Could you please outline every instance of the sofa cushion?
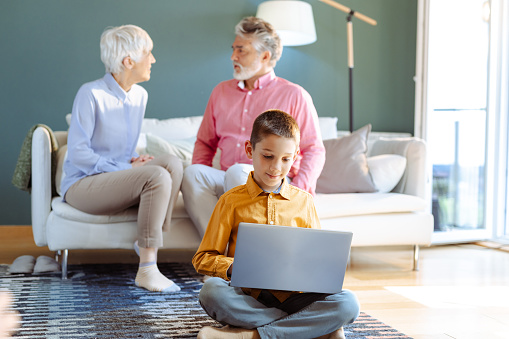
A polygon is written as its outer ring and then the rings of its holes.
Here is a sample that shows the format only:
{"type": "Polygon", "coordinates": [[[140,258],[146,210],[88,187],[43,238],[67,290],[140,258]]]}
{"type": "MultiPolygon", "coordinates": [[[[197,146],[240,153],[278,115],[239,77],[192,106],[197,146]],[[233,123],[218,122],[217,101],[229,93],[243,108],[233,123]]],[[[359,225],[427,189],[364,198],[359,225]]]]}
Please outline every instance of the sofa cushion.
{"type": "Polygon", "coordinates": [[[368,192],[376,192],[376,187],[370,175],[366,156],[367,150],[367,139],[372,125],[368,124],[347,136],[323,141],[326,152],[326,160],[322,171],[317,181],[316,193],[345,193],[368,192]]]}
{"type": "Polygon", "coordinates": [[[383,193],[390,192],[399,182],[406,168],[406,158],[402,156],[394,154],[384,154],[367,158],[368,166],[373,180],[378,192],[383,193]]]}
{"type": "MultiPolygon", "coordinates": [[[[130,208],[115,214],[107,215],[94,215],[83,212],[62,201],[62,197],[56,197],[52,199],[51,207],[54,213],[60,217],[65,219],[95,224],[101,224],[123,222],[136,221],[138,210],[136,207],[130,208]]],[[[172,219],[188,218],[188,214],[185,210],[182,195],[180,192],[173,211],[172,219]]]]}
{"type": "Polygon", "coordinates": [[[422,211],[426,210],[426,203],[424,199],[414,196],[396,193],[350,193],[346,194],[317,194],[315,197],[315,204],[318,215],[321,219],[333,218],[347,216],[393,213],[404,213],[422,211]]]}
{"type": "Polygon", "coordinates": [[[61,197],[55,197],[52,201],[52,209],[55,214],[65,219],[95,224],[100,224],[109,223],[120,222],[137,221],[137,208],[131,208],[115,214],[107,215],[94,215],[83,212],[75,208],[63,201],[61,197]]]}

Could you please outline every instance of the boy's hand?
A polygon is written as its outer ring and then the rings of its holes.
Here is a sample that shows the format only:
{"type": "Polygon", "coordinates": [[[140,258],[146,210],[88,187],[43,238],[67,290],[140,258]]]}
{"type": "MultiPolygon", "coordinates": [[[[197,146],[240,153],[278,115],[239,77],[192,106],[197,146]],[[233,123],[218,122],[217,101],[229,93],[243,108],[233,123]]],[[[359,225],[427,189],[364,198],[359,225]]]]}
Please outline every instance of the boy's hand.
{"type": "Polygon", "coordinates": [[[227,275],[230,279],[232,272],[233,262],[229,267],[227,271],[227,275]]]}

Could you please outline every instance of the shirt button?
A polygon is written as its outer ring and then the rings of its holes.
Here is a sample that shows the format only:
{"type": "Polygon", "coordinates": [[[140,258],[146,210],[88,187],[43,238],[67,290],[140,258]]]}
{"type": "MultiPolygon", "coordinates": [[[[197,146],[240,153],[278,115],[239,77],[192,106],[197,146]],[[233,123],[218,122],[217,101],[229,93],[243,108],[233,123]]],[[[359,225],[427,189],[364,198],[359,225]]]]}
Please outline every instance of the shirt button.
{"type": "Polygon", "coordinates": [[[238,147],[240,147],[240,144],[235,145],[238,147]]]}
{"type": "Polygon", "coordinates": [[[240,129],[243,131],[245,131],[245,128],[243,127],[240,129]]]}
{"type": "Polygon", "coordinates": [[[273,198],[272,194],[269,194],[269,198],[273,199],[271,198],[273,198]]]}
{"type": "Polygon", "coordinates": [[[246,109],[244,109],[244,112],[248,112],[248,110],[246,109]]]}
{"type": "Polygon", "coordinates": [[[262,87],[264,86],[259,86],[260,89],[264,88],[262,87]]]}
{"type": "Polygon", "coordinates": [[[269,224],[272,225],[274,224],[274,221],[270,221],[269,224]]]}
{"type": "Polygon", "coordinates": [[[252,92],[250,91],[249,90],[248,95],[252,95],[252,92]]]}

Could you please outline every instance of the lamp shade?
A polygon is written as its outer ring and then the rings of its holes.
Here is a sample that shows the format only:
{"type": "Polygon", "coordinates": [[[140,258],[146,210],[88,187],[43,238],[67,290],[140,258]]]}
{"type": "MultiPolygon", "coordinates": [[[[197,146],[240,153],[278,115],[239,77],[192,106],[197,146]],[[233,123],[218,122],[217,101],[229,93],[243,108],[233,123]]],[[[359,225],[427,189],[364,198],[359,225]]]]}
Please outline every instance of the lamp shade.
{"type": "Polygon", "coordinates": [[[281,39],[283,46],[295,46],[311,44],[316,41],[316,33],[311,4],[302,1],[286,0],[272,0],[263,2],[258,7],[256,17],[263,19],[273,25],[281,39]]]}

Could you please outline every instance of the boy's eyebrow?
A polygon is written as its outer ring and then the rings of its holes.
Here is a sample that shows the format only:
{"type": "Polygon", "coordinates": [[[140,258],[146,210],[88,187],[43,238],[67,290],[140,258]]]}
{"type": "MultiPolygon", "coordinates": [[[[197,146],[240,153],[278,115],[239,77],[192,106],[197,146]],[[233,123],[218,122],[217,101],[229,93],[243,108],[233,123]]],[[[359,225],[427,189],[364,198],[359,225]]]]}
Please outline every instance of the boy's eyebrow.
{"type": "MultiPolygon", "coordinates": [[[[273,153],[274,151],[271,149],[267,148],[263,148],[262,151],[265,151],[273,153]]],[[[291,152],[287,153],[282,154],[285,156],[289,155],[293,155],[295,153],[293,152],[289,153],[291,152]]]]}

